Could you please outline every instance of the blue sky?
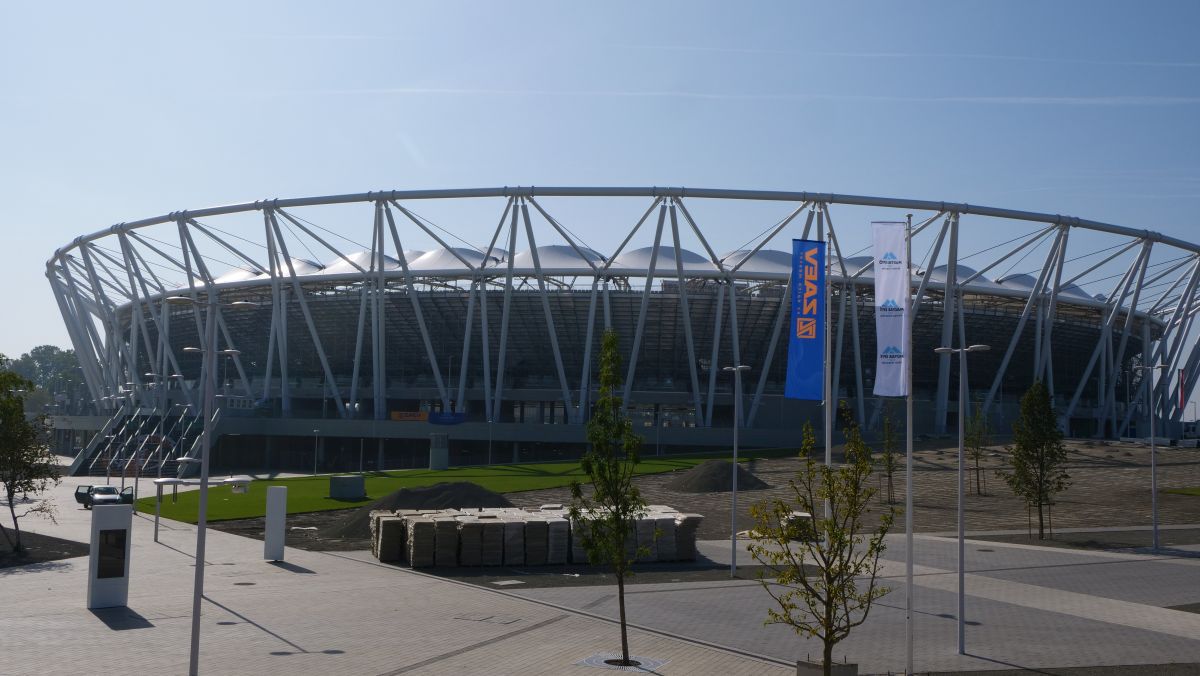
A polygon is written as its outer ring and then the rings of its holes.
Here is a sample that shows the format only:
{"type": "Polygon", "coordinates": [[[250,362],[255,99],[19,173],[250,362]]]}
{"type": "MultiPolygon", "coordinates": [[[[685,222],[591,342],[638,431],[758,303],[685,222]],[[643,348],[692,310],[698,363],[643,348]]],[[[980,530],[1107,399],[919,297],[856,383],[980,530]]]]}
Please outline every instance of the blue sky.
{"type": "Polygon", "coordinates": [[[1080,216],[1200,239],[1200,41],[1200,3],[1084,2],[590,3],[42,3],[8,4],[0,12],[0,219],[9,262],[0,272],[9,324],[0,336],[0,351],[11,356],[42,343],[69,344],[44,276],[44,260],[73,237],[120,222],[180,209],[265,198],[389,189],[517,185],[665,185],[824,191],[967,202],[1080,216]]]}

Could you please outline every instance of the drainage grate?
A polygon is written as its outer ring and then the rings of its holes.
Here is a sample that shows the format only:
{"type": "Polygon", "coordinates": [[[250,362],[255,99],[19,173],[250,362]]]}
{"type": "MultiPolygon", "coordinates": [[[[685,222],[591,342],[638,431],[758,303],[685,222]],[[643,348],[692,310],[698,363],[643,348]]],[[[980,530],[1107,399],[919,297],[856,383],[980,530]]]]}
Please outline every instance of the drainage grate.
{"type": "Polygon", "coordinates": [[[619,659],[622,655],[614,653],[601,653],[589,657],[576,663],[578,665],[618,671],[645,673],[654,672],[670,661],[640,656],[631,655],[630,659],[638,663],[638,666],[619,666],[607,663],[606,660],[619,659]]]}

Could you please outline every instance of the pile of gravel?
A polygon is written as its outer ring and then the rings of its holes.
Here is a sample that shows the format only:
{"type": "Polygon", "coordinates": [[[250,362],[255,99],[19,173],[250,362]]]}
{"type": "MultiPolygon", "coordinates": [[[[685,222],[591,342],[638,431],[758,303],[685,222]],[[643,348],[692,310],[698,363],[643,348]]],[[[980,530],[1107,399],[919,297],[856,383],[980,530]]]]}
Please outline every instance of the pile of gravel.
{"type": "Polygon", "coordinates": [[[469,482],[439,483],[431,486],[400,489],[371,504],[356,509],[344,518],[318,531],[321,538],[370,538],[370,512],[377,510],[416,509],[470,509],[484,507],[513,507],[512,503],[501,495],[469,482]]]}
{"type": "MultiPolygon", "coordinates": [[[[666,484],[667,489],[681,492],[694,493],[728,492],[732,490],[732,462],[724,460],[710,460],[681,473],[666,484]]],[[[737,484],[739,490],[752,490],[770,488],[767,484],[739,465],[737,469],[737,484]]]]}

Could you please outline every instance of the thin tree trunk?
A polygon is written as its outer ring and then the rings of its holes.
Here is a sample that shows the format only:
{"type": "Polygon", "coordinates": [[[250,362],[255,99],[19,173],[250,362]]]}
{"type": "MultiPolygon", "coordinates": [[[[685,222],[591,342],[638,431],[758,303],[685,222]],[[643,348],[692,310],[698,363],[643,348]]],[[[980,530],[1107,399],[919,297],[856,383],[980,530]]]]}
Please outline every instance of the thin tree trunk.
{"type": "Polygon", "coordinates": [[[1,523],[0,525],[0,535],[3,535],[5,540],[8,544],[10,550],[13,550],[13,542],[11,537],[9,536],[8,531],[1,523]]]}
{"type": "Polygon", "coordinates": [[[823,672],[824,676],[832,676],[832,655],[834,644],[827,640],[824,642],[823,655],[823,672]]]}
{"type": "Polygon", "coordinates": [[[621,641],[623,666],[628,666],[630,662],[627,631],[624,591],[624,571],[618,571],[617,576],[620,626],[621,630],[621,641]]]}
{"type": "Polygon", "coordinates": [[[1044,521],[1043,504],[1039,499],[1038,506],[1039,528],[1039,540],[1044,540],[1044,521]]]}
{"type": "MultiPolygon", "coordinates": [[[[13,528],[15,535],[15,545],[10,539],[10,546],[14,552],[18,552],[22,550],[21,535],[19,527],[18,518],[15,512],[15,507],[12,495],[10,493],[8,500],[8,505],[13,524],[13,528]]],[[[5,533],[7,539],[7,533],[5,533]]]]}

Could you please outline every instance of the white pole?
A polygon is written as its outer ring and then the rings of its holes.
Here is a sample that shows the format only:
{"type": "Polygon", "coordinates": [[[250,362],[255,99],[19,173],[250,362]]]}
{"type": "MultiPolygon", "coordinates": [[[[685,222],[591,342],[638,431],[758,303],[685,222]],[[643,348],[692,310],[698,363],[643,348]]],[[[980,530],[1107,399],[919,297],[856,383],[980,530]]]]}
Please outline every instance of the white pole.
{"type": "Polygon", "coordinates": [[[162,484],[156,484],[156,503],[155,510],[154,533],[154,542],[158,542],[159,525],[160,519],[162,496],[162,484]]]}
{"type": "MultiPolygon", "coordinates": [[[[830,355],[831,350],[830,313],[830,277],[831,265],[830,250],[827,245],[825,252],[825,278],[823,323],[824,327],[823,371],[824,415],[825,466],[829,468],[832,464],[832,453],[833,399],[834,395],[832,391],[830,355]]],[[[821,241],[828,242],[825,228],[829,226],[822,218],[823,211],[818,210],[818,236],[821,241]]],[[[831,502],[827,498],[824,502],[824,514],[826,519],[831,518],[831,502]]]]}
{"type": "MultiPolygon", "coordinates": [[[[913,402],[911,368],[911,354],[905,354],[906,402],[906,487],[905,510],[906,544],[906,592],[905,601],[906,623],[906,674],[914,674],[914,653],[913,598],[914,585],[913,574],[914,567],[913,536],[913,402]]],[[[909,343],[907,350],[911,353],[911,318],[912,314],[911,287],[911,213],[906,217],[906,258],[910,300],[909,311],[906,315],[905,337],[909,343]]]]}
{"type": "Polygon", "coordinates": [[[1152,530],[1152,550],[1157,553],[1159,549],[1158,515],[1157,502],[1156,475],[1156,455],[1154,386],[1150,383],[1154,375],[1153,369],[1149,374],[1150,378],[1147,378],[1147,386],[1149,394],[1149,405],[1151,448],[1150,458],[1151,466],[1152,530]]]}
{"type": "Polygon", "coordinates": [[[967,379],[966,372],[966,358],[967,350],[964,337],[960,337],[959,359],[960,363],[958,427],[958,502],[957,507],[958,529],[958,610],[957,625],[958,653],[965,656],[965,526],[964,503],[964,476],[965,414],[967,379]]]}
{"type": "Polygon", "coordinates": [[[204,414],[201,450],[201,471],[198,504],[197,538],[191,628],[189,676],[198,676],[201,604],[203,595],[209,474],[209,464],[212,440],[212,424],[215,382],[215,359],[217,335],[216,328],[217,299],[211,286],[208,292],[207,337],[204,355],[205,381],[204,398],[204,414]]]}
{"type": "Polygon", "coordinates": [[[741,366],[737,365],[733,368],[735,381],[734,394],[733,448],[732,480],[731,531],[731,565],[730,570],[731,578],[736,577],[737,539],[737,474],[740,410],[740,378],[741,366]]]}
{"type": "Polygon", "coordinates": [[[740,377],[741,371],[750,369],[748,365],[735,364],[734,366],[724,367],[723,371],[732,371],[734,376],[734,403],[732,476],[731,529],[730,541],[731,547],[731,559],[730,572],[731,578],[736,576],[737,540],[737,484],[740,416],[741,400],[741,384],[740,377]]]}

